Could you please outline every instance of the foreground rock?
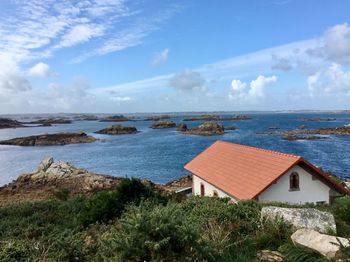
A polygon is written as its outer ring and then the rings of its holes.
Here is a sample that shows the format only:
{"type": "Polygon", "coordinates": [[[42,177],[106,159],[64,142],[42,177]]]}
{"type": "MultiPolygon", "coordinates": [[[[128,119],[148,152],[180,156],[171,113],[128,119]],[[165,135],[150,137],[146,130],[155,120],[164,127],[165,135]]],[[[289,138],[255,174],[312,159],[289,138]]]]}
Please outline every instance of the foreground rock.
{"type": "Polygon", "coordinates": [[[162,186],[162,188],[168,191],[177,191],[184,188],[191,187],[192,185],[192,176],[188,175],[175,180],[169,182],[162,186]]]}
{"type": "Polygon", "coordinates": [[[101,175],[90,172],[85,169],[75,167],[69,163],[65,162],[54,162],[53,157],[46,157],[40,164],[37,170],[32,173],[20,175],[20,177],[9,184],[0,188],[0,205],[22,202],[29,202],[47,199],[53,197],[58,192],[65,190],[71,195],[76,195],[82,193],[87,193],[111,189],[115,187],[120,182],[121,178],[111,176],[101,175]]]}
{"type": "Polygon", "coordinates": [[[292,241],[296,246],[304,248],[313,251],[317,252],[326,257],[327,259],[332,260],[336,258],[340,258],[342,256],[341,251],[340,245],[345,247],[349,247],[349,240],[339,237],[329,235],[321,234],[313,230],[309,229],[298,229],[291,237],[292,241]]]}
{"type": "Polygon", "coordinates": [[[182,133],[186,134],[197,135],[208,136],[217,135],[223,135],[225,130],[223,125],[218,123],[212,122],[208,122],[202,124],[197,127],[192,128],[182,132],[182,133]]]}
{"type": "Polygon", "coordinates": [[[0,129],[11,128],[16,128],[25,127],[21,122],[7,118],[0,118],[0,129]]]}
{"type": "Polygon", "coordinates": [[[198,120],[207,121],[235,121],[244,120],[248,120],[252,119],[251,117],[243,115],[229,116],[210,115],[203,115],[199,116],[196,116],[188,118],[186,118],[182,121],[200,121],[198,120]]]}
{"type": "Polygon", "coordinates": [[[119,122],[128,121],[132,121],[131,119],[126,117],[123,115],[113,115],[115,116],[111,116],[101,119],[100,122],[119,122]]]}
{"type": "Polygon", "coordinates": [[[188,129],[187,125],[183,123],[179,124],[176,128],[176,131],[182,132],[186,132],[188,129]]]}
{"type": "Polygon", "coordinates": [[[159,116],[152,116],[144,119],[144,121],[159,121],[163,120],[170,119],[170,116],[168,115],[161,115],[159,116]]]}
{"type": "Polygon", "coordinates": [[[282,262],[287,261],[285,257],[279,252],[277,251],[266,250],[262,250],[257,253],[257,257],[256,261],[259,262],[282,262]]]}
{"type": "Polygon", "coordinates": [[[282,219],[286,222],[291,224],[294,229],[299,229],[303,228],[312,229],[322,233],[325,233],[330,231],[336,232],[336,226],[333,214],[327,212],[323,212],[313,208],[286,208],[269,206],[267,207],[263,207],[261,211],[261,217],[265,219],[275,220],[276,219],[282,219]]]}
{"type": "Polygon", "coordinates": [[[22,137],[6,140],[0,141],[0,144],[5,145],[28,146],[45,146],[62,145],[71,144],[88,143],[95,142],[97,139],[91,136],[89,136],[85,133],[82,132],[78,133],[69,133],[47,134],[34,136],[22,137]]]}
{"type": "Polygon", "coordinates": [[[176,123],[172,121],[156,121],[158,122],[154,122],[151,126],[151,128],[156,129],[172,128],[176,127],[176,123]]]}
{"type": "Polygon", "coordinates": [[[136,127],[131,126],[113,125],[113,126],[100,130],[94,133],[102,134],[115,135],[132,134],[138,133],[138,131],[136,127]]]}

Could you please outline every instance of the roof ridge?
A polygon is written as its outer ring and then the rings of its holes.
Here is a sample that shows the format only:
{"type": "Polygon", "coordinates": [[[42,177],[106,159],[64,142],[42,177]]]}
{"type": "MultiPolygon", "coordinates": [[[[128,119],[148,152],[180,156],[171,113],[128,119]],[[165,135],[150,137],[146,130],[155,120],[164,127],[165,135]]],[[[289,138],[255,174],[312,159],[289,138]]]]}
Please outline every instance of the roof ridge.
{"type": "Polygon", "coordinates": [[[226,143],[230,145],[235,145],[243,147],[260,151],[268,152],[273,153],[279,155],[291,157],[293,157],[297,159],[301,159],[303,157],[296,155],[290,154],[277,151],[267,149],[251,146],[235,143],[230,142],[221,140],[218,140],[214,143],[221,142],[226,143]]]}

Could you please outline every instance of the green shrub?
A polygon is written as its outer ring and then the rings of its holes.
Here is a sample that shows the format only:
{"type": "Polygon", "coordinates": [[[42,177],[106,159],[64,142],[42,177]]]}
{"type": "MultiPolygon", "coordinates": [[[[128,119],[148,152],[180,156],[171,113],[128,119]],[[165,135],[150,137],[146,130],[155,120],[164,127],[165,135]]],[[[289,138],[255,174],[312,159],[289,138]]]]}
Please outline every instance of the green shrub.
{"type": "Polygon", "coordinates": [[[101,192],[93,196],[87,204],[80,217],[81,222],[85,226],[97,222],[107,222],[114,218],[119,218],[127,205],[131,203],[138,205],[141,200],[151,198],[159,202],[164,204],[168,201],[166,197],[164,197],[158,193],[149,186],[144,185],[139,179],[131,178],[133,179],[123,179],[117,187],[115,191],[111,191],[101,192]]]}
{"type": "Polygon", "coordinates": [[[201,261],[210,259],[209,252],[210,249],[206,242],[202,241],[197,228],[192,225],[181,209],[178,204],[170,204],[166,206],[155,206],[148,204],[143,204],[139,207],[133,206],[128,210],[120,220],[121,228],[119,232],[113,239],[113,248],[119,253],[117,258],[121,261],[201,261]]]}
{"type": "Polygon", "coordinates": [[[289,240],[292,233],[292,225],[288,224],[281,219],[275,219],[274,221],[268,220],[263,220],[261,229],[257,232],[257,247],[260,251],[260,249],[264,249],[277,250],[278,247],[283,243],[289,240]]]}
{"type": "Polygon", "coordinates": [[[67,189],[64,189],[57,191],[53,193],[54,197],[58,199],[58,200],[67,201],[70,195],[70,191],[67,189]]]}
{"type": "Polygon", "coordinates": [[[344,221],[349,224],[350,224],[350,197],[342,197],[344,198],[339,198],[335,200],[334,204],[332,206],[332,210],[335,217],[344,221]]]}

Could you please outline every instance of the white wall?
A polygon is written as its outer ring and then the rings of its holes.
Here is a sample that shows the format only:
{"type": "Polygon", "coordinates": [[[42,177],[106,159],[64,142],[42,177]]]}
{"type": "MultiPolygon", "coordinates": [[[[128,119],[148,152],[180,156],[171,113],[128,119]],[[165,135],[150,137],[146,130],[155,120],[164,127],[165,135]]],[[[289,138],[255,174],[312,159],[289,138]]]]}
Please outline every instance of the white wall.
{"type": "Polygon", "coordinates": [[[193,175],[193,195],[199,195],[201,194],[200,187],[201,183],[203,183],[205,190],[205,195],[208,196],[213,196],[214,189],[215,190],[216,190],[218,194],[218,197],[222,197],[222,198],[226,197],[230,198],[235,201],[237,200],[233,198],[224,192],[219,189],[215,187],[211,184],[207,182],[199,177],[195,175],[193,175]]]}
{"type": "Polygon", "coordinates": [[[295,166],[288,172],[285,175],[278,179],[277,183],[272,185],[259,196],[258,200],[263,202],[274,201],[284,202],[296,204],[309,203],[313,202],[314,203],[321,201],[326,201],[324,202],[329,203],[329,198],[330,188],[325,184],[319,180],[313,180],[312,175],[299,166],[295,166]],[[290,183],[290,174],[293,172],[297,172],[299,175],[299,191],[289,191],[290,183]]]}

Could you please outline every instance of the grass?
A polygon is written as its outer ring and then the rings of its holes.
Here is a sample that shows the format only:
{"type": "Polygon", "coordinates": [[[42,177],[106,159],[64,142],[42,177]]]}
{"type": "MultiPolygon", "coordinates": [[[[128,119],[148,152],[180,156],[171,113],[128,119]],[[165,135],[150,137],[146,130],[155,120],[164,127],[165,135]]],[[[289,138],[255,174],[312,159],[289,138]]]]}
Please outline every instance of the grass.
{"type": "MultiPolygon", "coordinates": [[[[117,193],[104,193],[116,197],[114,201],[123,201],[123,208],[113,212],[113,207],[90,209],[105,200],[106,196],[100,197],[100,195],[72,197],[65,193],[58,195],[56,199],[33,203],[12,205],[0,208],[0,261],[165,261],[253,261],[258,250],[264,249],[277,250],[285,254],[289,261],[325,261],[320,255],[297,248],[290,241],[291,230],[290,226],[281,221],[269,222],[260,220],[260,210],[263,205],[253,201],[244,201],[234,205],[228,204],[226,199],[193,197],[186,199],[177,198],[173,196],[159,195],[159,192],[150,192],[151,188],[140,188],[138,182],[126,182],[122,191],[129,192],[128,188],[136,186],[143,194],[131,194],[121,200],[117,193]],[[102,212],[107,212],[108,219],[95,219],[106,215],[102,212]]],[[[319,209],[330,211],[335,215],[340,235],[350,237],[350,222],[347,215],[350,211],[349,198],[339,200],[334,206],[312,206],[319,209]]]]}

